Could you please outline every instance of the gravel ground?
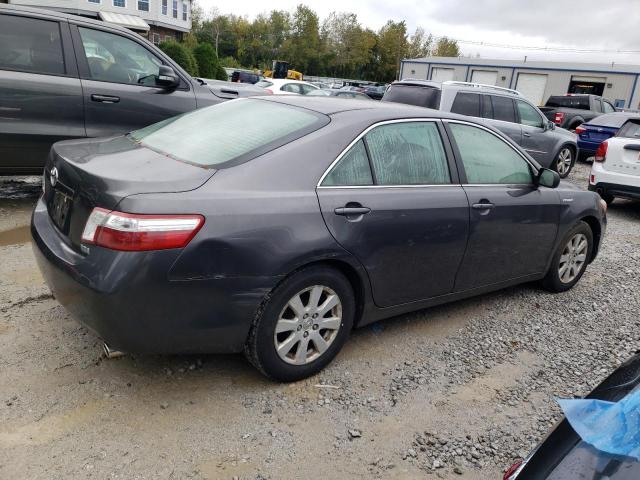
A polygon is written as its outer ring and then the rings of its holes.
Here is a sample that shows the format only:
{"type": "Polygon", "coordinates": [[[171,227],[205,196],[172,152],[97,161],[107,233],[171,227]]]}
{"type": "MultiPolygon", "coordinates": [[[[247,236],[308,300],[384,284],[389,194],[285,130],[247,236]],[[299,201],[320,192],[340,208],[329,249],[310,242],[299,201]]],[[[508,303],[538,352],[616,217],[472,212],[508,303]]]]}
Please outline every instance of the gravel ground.
{"type": "MultiPolygon", "coordinates": [[[[0,478],[23,479],[78,478],[114,479],[181,478],[208,479],[365,478],[447,478],[478,479],[501,478],[501,471],[532,448],[560,416],[554,398],[583,395],[638,348],[639,317],[640,203],[616,201],[609,210],[609,226],[601,254],[572,292],[552,296],[531,284],[389,320],[355,331],[344,350],[330,367],[315,378],[289,385],[275,384],[263,379],[239,356],[129,356],[113,360],[101,359],[99,339],[72,321],[49,293],[36,268],[29,243],[28,220],[38,186],[37,179],[0,180],[0,322],[0,478]]],[[[585,187],[589,167],[581,163],[572,174],[571,180],[585,187]]]]}

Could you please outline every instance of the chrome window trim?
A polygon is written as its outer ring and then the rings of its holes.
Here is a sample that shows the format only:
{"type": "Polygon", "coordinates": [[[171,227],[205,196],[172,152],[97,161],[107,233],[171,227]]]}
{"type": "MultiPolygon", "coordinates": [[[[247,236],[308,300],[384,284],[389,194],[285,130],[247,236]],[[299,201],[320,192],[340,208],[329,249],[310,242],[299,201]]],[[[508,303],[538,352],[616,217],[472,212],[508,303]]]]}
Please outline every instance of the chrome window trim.
{"type": "Polygon", "coordinates": [[[333,186],[329,185],[325,186],[317,186],[317,188],[324,189],[388,189],[411,188],[430,188],[437,187],[435,188],[450,187],[460,187],[464,185],[457,183],[450,183],[448,184],[419,184],[397,185],[364,185],[342,186],[333,186]]]}
{"type": "MultiPolygon", "coordinates": [[[[417,123],[430,122],[435,123],[443,120],[439,118],[406,118],[404,119],[397,119],[380,121],[369,126],[354,139],[338,156],[329,166],[324,172],[317,184],[315,188],[357,188],[364,187],[368,188],[375,187],[393,188],[433,186],[449,186],[454,185],[451,183],[442,185],[438,184],[394,185],[366,185],[360,186],[356,185],[350,186],[323,186],[321,185],[325,178],[340,161],[347,152],[370,131],[377,127],[391,124],[404,123],[417,123]]],[[[444,140],[438,131],[440,137],[445,151],[445,159],[446,157],[446,150],[444,144],[444,140]]]]}

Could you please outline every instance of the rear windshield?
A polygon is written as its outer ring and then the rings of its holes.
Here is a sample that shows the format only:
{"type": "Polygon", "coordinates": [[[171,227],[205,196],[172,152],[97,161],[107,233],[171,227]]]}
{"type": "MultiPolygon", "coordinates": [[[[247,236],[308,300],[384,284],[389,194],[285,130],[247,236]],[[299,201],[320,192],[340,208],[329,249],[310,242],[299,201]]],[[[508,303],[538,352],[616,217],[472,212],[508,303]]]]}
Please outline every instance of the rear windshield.
{"type": "Polygon", "coordinates": [[[553,107],[568,108],[589,110],[590,108],[589,97],[583,96],[551,96],[546,103],[546,107],[553,107]]]}
{"type": "Polygon", "coordinates": [[[184,114],[130,133],[128,137],[144,146],[181,161],[199,166],[220,168],[235,165],[259,156],[316,130],[327,124],[330,120],[327,116],[305,109],[257,99],[237,99],[184,114]]]}
{"type": "Polygon", "coordinates": [[[628,120],[619,131],[617,135],[619,137],[629,138],[640,139],[640,119],[628,120]]]}
{"type": "Polygon", "coordinates": [[[434,109],[438,109],[440,104],[440,89],[433,87],[428,87],[409,85],[391,85],[387,90],[383,97],[385,101],[414,105],[434,109]]]}
{"type": "Polygon", "coordinates": [[[620,128],[632,115],[627,114],[619,112],[620,113],[615,113],[605,114],[597,117],[593,119],[588,122],[589,125],[602,126],[620,128]]]}

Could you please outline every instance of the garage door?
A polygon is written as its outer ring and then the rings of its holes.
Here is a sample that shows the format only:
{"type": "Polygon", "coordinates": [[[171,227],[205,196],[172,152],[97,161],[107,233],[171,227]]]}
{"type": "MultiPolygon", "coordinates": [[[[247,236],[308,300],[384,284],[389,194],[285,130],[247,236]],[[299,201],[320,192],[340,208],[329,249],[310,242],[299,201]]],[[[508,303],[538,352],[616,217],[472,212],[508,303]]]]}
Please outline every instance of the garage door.
{"type": "Polygon", "coordinates": [[[542,105],[547,81],[547,75],[539,74],[519,73],[517,78],[516,89],[518,91],[522,94],[529,100],[536,105],[542,105]]]}
{"type": "Polygon", "coordinates": [[[454,80],[455,74],[455,70],[452,68],[432,67],[431,78],[432,80],[441,82],[454,80]]]}
{"type": "Polygon", "coordinates": [[[497,85],[497,75],[498,75],[497,71],[474,70],[472,73],[471,82],[480,84],[491,85],[497,85]]]}

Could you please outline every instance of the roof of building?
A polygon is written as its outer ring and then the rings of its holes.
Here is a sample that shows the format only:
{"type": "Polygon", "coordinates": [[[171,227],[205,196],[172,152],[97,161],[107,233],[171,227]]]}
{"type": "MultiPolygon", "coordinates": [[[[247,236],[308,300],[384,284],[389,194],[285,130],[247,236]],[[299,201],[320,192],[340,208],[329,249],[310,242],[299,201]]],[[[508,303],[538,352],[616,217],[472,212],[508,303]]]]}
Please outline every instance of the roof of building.
{"type": "Polygon", "coordinates": [[[425,58],[408,59],[404,59],[403,62],[423,63],[471,66],[518,68],[579,71],[627,73],[640,74],[640,65],[634,65],[611,63],[610,64],[548,61],[544,62],[536,61],[505,60],[478,58],[453,57],[423,57],[425,58]]]}

